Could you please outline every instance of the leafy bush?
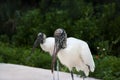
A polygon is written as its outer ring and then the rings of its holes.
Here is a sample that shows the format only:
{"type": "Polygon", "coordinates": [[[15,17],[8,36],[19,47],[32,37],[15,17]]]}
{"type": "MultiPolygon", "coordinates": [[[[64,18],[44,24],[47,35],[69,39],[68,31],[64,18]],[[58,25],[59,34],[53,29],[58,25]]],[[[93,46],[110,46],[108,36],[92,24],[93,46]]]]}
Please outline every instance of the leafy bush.
{"type": "Polygon", "coordinates": [[[9,42],[9,37],[8,39],[7,35],[1,35],[0,37],[0,41],[5,42],[9,42]]]}
{"type": "Polygon", "coordinates": [[[24,48],[12,46],[9,44],[4,44],[0,42],[1,47],[0,48],[0,62],[9,63],[17,64],[21,64],[31,66],[45,68],[50,68],[51,60],[51,58],[49,54],[43,54],[43,50],[42,52],[40,48],[40,50],[36,49],[36,50],[32,56],[30,56],[31,52],[31,48],[26,48],[22,47],[24,48]],[[27,58],[31,57],[30,58],[30,59],[27,58]]]}
{"type": "Polygon", "coordinates": [[[101,1],[83,0],[62,0],[64,1],[57,0],[47,0],[33,1],[29,1],[26,6],[26,0],[25,2],[20,0],[16,1],[14,0],[13,3],[9,0],[7,1],[1,1],[0,10],[1,11],[0,16],[0,25],[1,23],[0,30],[0,40],[7,41],[8,38],[6,36],[2,35],[3,33],[8,36],[13,43],[18,46],[23,45],[23,46],[30,45],[32,44],[38,32],[43,32],[49,36],[53,36],[55,29],[60,28],[64,28],[67,32],[68,36],[71,36],[79,38],[84,40],[88,42],[93,53],[97,53],[96,50],[96,45],[94,44],[99,44],[99,42],[101,43],[105,41],[108,41],[110,55],[120,56],[119,52],[120,50],[120,46],[119,48],[120,42],[120,26],[119,22],[120,20],[120,11],[119,13],[120,8],[119,1],[117,0],[113,1],[109,0],[110,1],[105,1],[99,2],[101,1]],[[12,28],[8,26],[11,24],[5,25],[8,27],[4,27],[5,23],[10,21],[12,20],[15,21],[16,26],[14,27],[17,29],[17,33],[18,34],[14,33],[14,38],[12,32],[10,36],[10,28],[12,31],[12,28]],[[5,31],[2,30],[6,29],[5,30],[5,31]],[[17,4],[12,4],[15,3],[17,4]]]}
{"type": "Polygon", "coordinates": [[[38,32],[42,30],[41,29],[45,26],[41,26],[42,22],[42,17],[38,9],[34,9],[36,10],[32,10],[25,12],[27,13],[23,13],[23,14],[19,20],[17,21],[19,22],[17,28],[17,33],[14,37],[13,41],[18,45],[27,44],[25,45],[30,45],[32,42],[33,44],[33,42],[36,37],[38,32]]]}
{"type": "Polygon", "coordinates": [[[120,66],[119,68],[120,64],[120,58],[119,58],[112,56],[105,56],[101,58],[100,56],[95,56],[94,58],[96,66],[95,72],[93,74],[92,72],[90,76],[93,76],[100,79],[107,80],[119,80],[120,78],[120,66]]]}

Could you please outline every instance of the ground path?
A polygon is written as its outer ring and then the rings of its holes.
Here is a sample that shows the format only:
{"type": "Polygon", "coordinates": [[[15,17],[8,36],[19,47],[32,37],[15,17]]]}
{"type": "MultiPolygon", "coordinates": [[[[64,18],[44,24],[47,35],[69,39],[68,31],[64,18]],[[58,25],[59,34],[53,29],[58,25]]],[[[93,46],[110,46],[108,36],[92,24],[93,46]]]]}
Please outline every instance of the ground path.
{"type": "MultiPolygon", "coordinates": [[[[51,70],[44,69],[40,68],[30,67],[22,65],[11,64],[1,63],[0,64],[0,80],[52,80],[53,77],[52,76],[51,70]]],[[[71,76],[70,73],[60,72],[59,73],[59,80],[71,80],[71,76]]],[[[77,77],[74,73],[75,80],[82,80],[82,78],[77,77]]],[[[94,78],[89,78],[91,77],[84,79],[86,80],[98,80],[94,78]]],[[[55,80],[57,80],[57,73],[55,70],[55,74],[56,78],[55,80]]]]}

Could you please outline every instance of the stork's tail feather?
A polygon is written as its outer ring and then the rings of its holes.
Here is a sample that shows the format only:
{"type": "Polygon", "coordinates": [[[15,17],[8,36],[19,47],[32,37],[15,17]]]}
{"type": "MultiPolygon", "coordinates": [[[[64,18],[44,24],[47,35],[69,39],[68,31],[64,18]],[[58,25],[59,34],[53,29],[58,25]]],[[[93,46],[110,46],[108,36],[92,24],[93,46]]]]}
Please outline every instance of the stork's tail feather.
{"type": "Polygon", "coordinates": [[[96,67],[93,67],[89,69],[91,70],[89,71],[94,72],[95,68],[96,67]]]}
{"type": "Polygon", "coordinates": [[[95,68],[95,64],[93,63],[94,64],[90,66],[90,71],[93,72],[94,72],[95,68]]]}

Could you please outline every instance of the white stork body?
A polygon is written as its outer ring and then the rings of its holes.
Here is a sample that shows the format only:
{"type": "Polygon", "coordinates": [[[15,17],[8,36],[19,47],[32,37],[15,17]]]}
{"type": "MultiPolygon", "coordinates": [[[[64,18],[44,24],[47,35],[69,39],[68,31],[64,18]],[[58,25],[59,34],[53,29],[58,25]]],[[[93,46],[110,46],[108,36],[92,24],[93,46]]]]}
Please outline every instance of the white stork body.
{"type": "Polygon", "coordinates": [[[46,38],[44,43],[42,45],[40,42],[40,46],[42,49],[43,50],[46,52],[49,52],[51,56],[52,56],[54,48],[55,40],[53,37],[49,37],[47,38],[46,38]]]}
{"type": "Polygon", "coordinates": [[[93,72],[95,68],[95,66],[92,55],[91,54],[90,50],[87,43],[84,41],[74,38],[70,37],[71,38],[67,38],[67,47],[63,49],[60,49],[57,55],[59,59],[62,64],[69,68],[70,72],[74,66],[77,70],[78,71],[80,70],[84,72],[86,76],[88,76],[90,71],[93,72]]]}

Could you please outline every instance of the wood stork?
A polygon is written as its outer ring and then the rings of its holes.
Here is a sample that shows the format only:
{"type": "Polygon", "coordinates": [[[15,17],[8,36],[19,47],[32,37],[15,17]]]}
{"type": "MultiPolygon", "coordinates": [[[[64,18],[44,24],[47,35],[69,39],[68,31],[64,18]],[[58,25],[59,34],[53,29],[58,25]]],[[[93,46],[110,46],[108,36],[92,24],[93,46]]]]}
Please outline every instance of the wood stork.
{"type": "Polygon", "coordinates": [[[54,33],[55,40],[55,44],[52,58],[52,62],[51,67],[52,67],[52,71],[53,73],[54,65],[54,64],[56,60],[56,55],[59,58],[60,62],[64,65],[70,70],[71,74],[72,80],[74,80],[73,74],[72,71],[73,67],[75,67],[77,71],[83,71],[86,77],[87,76],[88,76],[90,71],[93,72],[94,72],[95,66],[93,58],[91,54],[91,52],[88,45],[85,41],[71,37],[67,38],[67,35],[64,29],[59,29],[61,28],[57,29],[54,33]]]}
{"type": "Polygon", "coordinates": [[[52,56],[54,48],[54,38],[52,37],[48,37],[47,39],[45,34],[40,32],[39,34],[38,32],[37,38],[34,43],[32,50],[33,53],[34,51],[34,50],[39,44],[43,51],[44,50],[46,52],[50,52],[48,53],[52,56]]]}
{"type": "MultiPolygon", "coordinates": [[[[47,37],[47,39],[45,34],[40,32],[39,34],[38,32],[37,38],[34,43],[32,50],[32,53],[33,53],[35,48],[40,44],[40,48],[41,47],[43,51],[48,52],[52,57],[54,48],[55,40],[53,37],[47,37]]],[[[59,80],[59,63],[57,59],[57,64],[56,68],[57,70],[57,74],[58,80],[59,80]]],[[[54,80],[54,76],[53,74],[53,78],[54,80]]],[[[32,55],[33,54],[31,54],[31,55],[32,55]]]]}

